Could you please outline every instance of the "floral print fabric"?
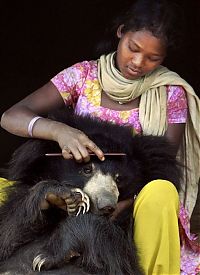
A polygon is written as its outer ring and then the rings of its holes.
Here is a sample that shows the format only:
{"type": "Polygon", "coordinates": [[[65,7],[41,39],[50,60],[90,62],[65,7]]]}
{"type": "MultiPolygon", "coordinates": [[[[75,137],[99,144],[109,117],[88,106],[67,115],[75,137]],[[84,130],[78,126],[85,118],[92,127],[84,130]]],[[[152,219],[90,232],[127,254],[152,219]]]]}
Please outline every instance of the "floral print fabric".
{"type": "MultiPolygon", "coordinates": [[[[101,105],[101,88],[98,81],[97,74],[97,61],[84,61],[84,62],[76,64],[64,70],[57,75],[51,80],[57,88],[61,95],[66,105],[73,105],[76,113],[84,115],[88,114],[91,116],[98,117],[104,120],[110,121],[117,124],[124,125],[128,124],[132,126],[138,133],[142,133],[141,125],[139,121],[139,110],[138,108],[126,111],[118,111],[106,108],[101,105]]],[[[187,102],[184,91],[182,87],[174,86],[167,86],[167,111],[168,123],[182,123],[186,122],[187,116],[187,102]]]]}

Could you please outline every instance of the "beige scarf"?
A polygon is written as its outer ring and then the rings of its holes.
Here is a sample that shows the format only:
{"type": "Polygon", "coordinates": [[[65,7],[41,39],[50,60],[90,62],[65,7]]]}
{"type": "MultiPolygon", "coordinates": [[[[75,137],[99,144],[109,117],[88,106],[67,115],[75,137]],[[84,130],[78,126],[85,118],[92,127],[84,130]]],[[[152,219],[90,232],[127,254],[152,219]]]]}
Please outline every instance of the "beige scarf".
{"type": "Polygon", "coordinates": [[[139,108],[139,117],[143,130],[143,134],[148,135],[164,135],[167,128],[167,117],[166,112],[167,104],[166,85],[179,85],[183,87],[187,93],[188,107],[188,117],[185,129],[184,137],[179,149],[178,158],[190,169],[184,169],[184,181],[181,186],[180,194],[180,198],[191,215],[196,201],[198,190],[198,184],[200,176],[200,101],[193,89],[189,84],[176,73],[169,70],[166,67],[160,66],[152,72],[145,76],[135,80],[129,80],[123,77],[120,72],[116,68],[114,62],[114,57],[115,53],[101,56],[98,62],[98,78],[103,91],[107,93],[108,96],[114,100],[124,102],[128,102],[140,96],[141,98],[139,108]]]}

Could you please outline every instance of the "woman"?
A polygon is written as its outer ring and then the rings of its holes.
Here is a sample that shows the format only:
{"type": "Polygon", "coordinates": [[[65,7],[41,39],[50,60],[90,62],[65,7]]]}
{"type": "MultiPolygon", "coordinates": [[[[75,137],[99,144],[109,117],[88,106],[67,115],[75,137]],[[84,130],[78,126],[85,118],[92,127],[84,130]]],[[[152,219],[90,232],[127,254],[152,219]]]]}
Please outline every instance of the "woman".
{"type": "MultiPolygon", "coordinates": [[[[200,113],[200,107],[199,100],[190,85],[175,73],[162,66],[168,48],[174,45],[174,26],[176,26],[173,8],[165,1],[148,1],[142,0],[137,2],[132,6],[121,20],[115,34],[117,38],[117,46],[110,54],[100,56],[100,59],[78,63],[64,70],[51,79],[48,83],[12,107],[3,114],[1,121],[1,126],[8,131],[19,136],[38,138],[57,141],[60,146],[64,158],[73,158],[77,161],[89,161],[89,151],[94,152],[103,162],[104,154],[85,134],[76,129],[40,116],[53,109],[59,108],[64,104],[72,106],[76,112],[83,115],[87,114],[120,124],[129,124],[140,134],[164,135],[176,146],[179,158],[192,170],[185,170],[183,190],[180,195],[182,200],[191,212],[195,203],[198,182],[200,174],[199,138],[200,128],[197,119],[200,113]],[[186,159],[186,149],[188,154],[186,159]]],[[[158,180],[146,185],[135,200],[134,205],[134,237],[140,256],[141,264],[146,274],[179,274],[181,268],[186,274],[197,271],[198,259],[198,247],[190,248],[184,243],[186,239],[193,246],[193,241],[188,232],[185,222],[186,213],[183,207],[179,208],[179,201],[177,192],[170,182],[158,180]],[[180,247],[179,228],[185,237],[181,237],[182,260],[180,269],[180,247]],[[180,226],[177,224],[179,215],[180,226]]],[[[120,203],[113,217],[134,200],[120,203]]]]}

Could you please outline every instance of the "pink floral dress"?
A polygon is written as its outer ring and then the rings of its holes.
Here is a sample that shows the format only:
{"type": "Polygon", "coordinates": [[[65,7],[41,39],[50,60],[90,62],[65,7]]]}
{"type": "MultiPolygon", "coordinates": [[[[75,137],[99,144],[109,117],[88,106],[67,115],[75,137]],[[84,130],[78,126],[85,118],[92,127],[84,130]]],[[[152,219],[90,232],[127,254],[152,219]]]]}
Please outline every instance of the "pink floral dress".
{"type": "MultiPolygon", "coordinates": [[[[139,108],[131,109],[133,110],[120,111],[109,109],[101,106],[101,90],[97,75],[97,61],[83,61],[85,62],[78,63],[64,70],[51,79],[52,83],[56,86],[62,97],[66,105],[72,105],[76,113],[78,114],[101,118],[103,120],[112,122],[121,125],[131,125],[137,133],[142,133],[142,128],[139,119],[139,108]]],[[[179,222],[181,245],[181,274],[188,275],[196,275],[200,270],[200,246],[198,246],[194,234],[190,234],[190,224],[187,212],[182,205],[180,205],[179,222]]],[[[169,124],[176,123],[185,123],[187,119],[187,101],[184,89],[179,86],[167,86],[167,116],[169,124]]]]}

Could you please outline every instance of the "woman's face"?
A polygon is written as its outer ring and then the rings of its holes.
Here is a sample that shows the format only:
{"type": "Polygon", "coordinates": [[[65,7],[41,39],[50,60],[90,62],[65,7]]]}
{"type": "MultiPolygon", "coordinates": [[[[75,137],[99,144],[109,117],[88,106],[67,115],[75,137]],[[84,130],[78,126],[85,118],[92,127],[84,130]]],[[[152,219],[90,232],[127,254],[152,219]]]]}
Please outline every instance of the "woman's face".
{"type": "Polygon", "coordinates": [[[163,40],[153,36],[151,32],[144,30],[134,32],[130,31],[125,33],[121,33],[121,27],[119,27],[117,34],[120,39],[117,50],[116,61],[117,67],[125,78],[133,80],[145,75],[152,71],[162,63],[164,59],[166,53],[166,49],[165,44],[163,40]]]}

